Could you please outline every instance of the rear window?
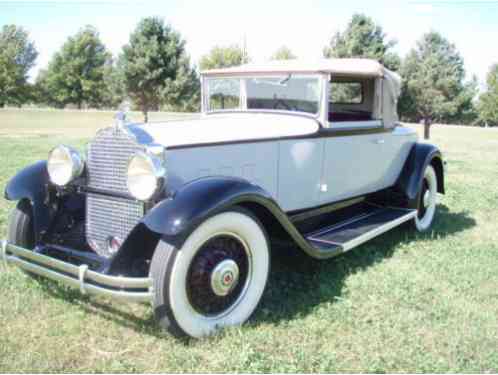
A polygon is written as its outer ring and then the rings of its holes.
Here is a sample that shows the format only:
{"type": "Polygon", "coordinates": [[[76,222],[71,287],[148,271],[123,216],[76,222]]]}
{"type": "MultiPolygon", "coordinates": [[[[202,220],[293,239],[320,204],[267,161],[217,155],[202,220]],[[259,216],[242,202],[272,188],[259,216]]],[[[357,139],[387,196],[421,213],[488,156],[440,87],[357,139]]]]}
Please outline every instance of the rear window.
{"type": "Polygon", "coordinates": [[[332,104],[361,104],[363,101],[363,87],[362,83],[358,82],[331,82],[330,91],[330,96],[332,104]]]}

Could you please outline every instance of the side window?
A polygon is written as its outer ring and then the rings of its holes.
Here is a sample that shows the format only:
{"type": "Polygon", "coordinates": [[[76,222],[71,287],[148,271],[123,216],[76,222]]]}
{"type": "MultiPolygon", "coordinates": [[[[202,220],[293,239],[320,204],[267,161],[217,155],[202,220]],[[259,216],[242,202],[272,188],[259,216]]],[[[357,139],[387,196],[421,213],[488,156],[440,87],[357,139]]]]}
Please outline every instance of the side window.
{"type": "Polygon", "coordinates": [[[367,121],[376,120],[378,111],[377,109],[378,105],[376,98],[376,83],[375,78],[343,77],[332,77],[330,82],[329,101],[329,110],[328,119],[330,123],[339,123],[343,122],[360,123],[367,121]]]}
{"type": "Polygon", "coordinates": [[[332,104],[360,104],[364,101],[363,92],[363,84],[360,82],[331,82],[331,94],[330,96],[332,104]]]}

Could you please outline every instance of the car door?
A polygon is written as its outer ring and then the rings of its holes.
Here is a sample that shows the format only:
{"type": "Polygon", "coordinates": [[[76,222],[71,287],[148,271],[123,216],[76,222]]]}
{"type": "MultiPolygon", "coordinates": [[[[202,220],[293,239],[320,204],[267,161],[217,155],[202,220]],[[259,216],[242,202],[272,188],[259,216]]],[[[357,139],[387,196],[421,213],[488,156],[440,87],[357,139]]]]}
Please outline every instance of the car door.
{"type": "Polygon", "coordinates": [[[382,177],[386,166],[382,149],[385,142],[385,132],[381,126],[358,126],[354,128],[324,129],[324,156],[320,202],[322,204],[359,196],[378,190],[382,184],[382,177]]]}
{"type": "Polygon", "coordinates": [[[320,205],[320,195],[321,177],[323,161],[324,139],[319,137],[313,138],[304,137],[303,139],[279,140],[278,201],[283,210],[289,212],[314,207],[320,205]]]}

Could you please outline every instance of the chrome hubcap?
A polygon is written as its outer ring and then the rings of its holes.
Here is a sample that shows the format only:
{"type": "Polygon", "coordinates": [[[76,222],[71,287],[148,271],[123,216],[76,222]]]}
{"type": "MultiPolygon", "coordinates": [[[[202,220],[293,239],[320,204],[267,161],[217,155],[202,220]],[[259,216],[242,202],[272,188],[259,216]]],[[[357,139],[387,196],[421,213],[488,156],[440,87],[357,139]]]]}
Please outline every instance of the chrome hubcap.
{"type": "Polygon", "coordinates": [[[425,208],[427,208],[429,207],[431,202],[430,203],[431,197],[430,190],[426,190],[423,197],[423,204],[425,208]]]}
{"type": "Polygon", "coordinates": [[[236,262],[230,259],[228,259],[219,263],[213,270],[211,274],[211,287],[214,293],[218,296],[225,296],[229,294],[233,289],[237,285],[239,277],[239,268],[236,262]]]}

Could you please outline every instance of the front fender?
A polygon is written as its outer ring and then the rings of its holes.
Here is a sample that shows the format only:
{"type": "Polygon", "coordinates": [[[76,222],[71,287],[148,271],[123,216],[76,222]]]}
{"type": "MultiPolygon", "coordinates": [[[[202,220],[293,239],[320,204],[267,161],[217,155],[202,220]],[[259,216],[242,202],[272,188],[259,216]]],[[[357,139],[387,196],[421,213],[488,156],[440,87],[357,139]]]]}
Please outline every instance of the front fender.
{"type": "Polygon", "coordinates": [[[148,212],[141,222],[146,225],[148,229],[163,236],[174,245],[180,247],[191,232],[207,218],[231,206],[244,202],[254,202],[273,207],[272,211],[277,209],[277,205],[272,198],[264,189],[245,180],[231,177],[207,177],[192,181],[181,188],[172,197],[160,202],[148,212]]]}
{"type": "Polygon", "coordinates": [[[24,199],[28,199],[31,203],[33,208],[33,219],[36,238],[39,239],[40,234],[47,230],[51,216],[51,211],[47,197],[49,182],[49,178],[46,165],[47,161],[40,161],[28,166],[16,174],[7,184],[5,190],[4,195],[6,200],[16,201],[24,199]]]}
{"type": "Polygon", "coordinates": [[[338,252],[333,252],[312,246],[301,234],[270,194],[262,188],[243,179],[230,177],[207,177],[192,181],[177,191],[174,196],[157,204],[141,221],[149,230],[158,234],[167,242],[178,248],[182,247],[185,241],[195,228],[208,218],[233,206],[239,205],[249,209],[258,217],[257,208],[261,209],[260,214],[267,218],[266,226],[280,226],[305,253],[317,259],[323,259],[338,255],[338,252]]]}
{"type": "Polygon", "coordinates": [[[415,143],[411,150],[396,184],[396,186],[405,196],[410,207],[416,208],[417,204],[417,196],[421,188],[425,169],[430,164],[432,164],[436,172],[438,183],[438,192],[444,194],[444,166],[442,155],[439,149],[434,145],[427,143],[415,143]]]}

